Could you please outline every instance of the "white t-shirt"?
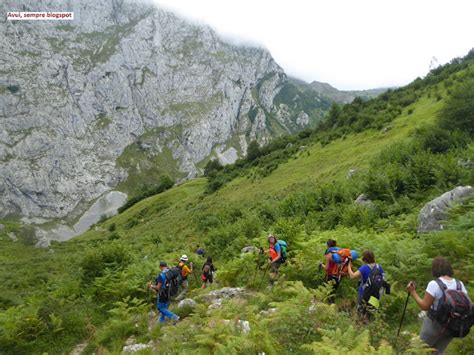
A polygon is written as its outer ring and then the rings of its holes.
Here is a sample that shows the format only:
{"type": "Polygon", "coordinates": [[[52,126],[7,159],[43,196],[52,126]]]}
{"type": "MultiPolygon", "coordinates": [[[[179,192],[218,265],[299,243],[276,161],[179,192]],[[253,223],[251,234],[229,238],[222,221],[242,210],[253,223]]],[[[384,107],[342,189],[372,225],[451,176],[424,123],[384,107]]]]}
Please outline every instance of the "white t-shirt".
{"type": "MultiPolygon", "coordinates": [[[[432,307],[433,310],[436,310],[440,299],[442,298],[443,294],[443,292],[435,280],[431,280],[433,281],[430,281],[426,289],[426,293],[427,291],[434,299],[434,301],[432,307]]],[[[447,287],[447,289],[456,290],[456,280],[453,278],[449,280],[443,278],[439,278],[447,287]]],[[[464,285],[461,281],[459,281],[461,285],[461,289],[467,296],[467,291],[464,285]]]]}

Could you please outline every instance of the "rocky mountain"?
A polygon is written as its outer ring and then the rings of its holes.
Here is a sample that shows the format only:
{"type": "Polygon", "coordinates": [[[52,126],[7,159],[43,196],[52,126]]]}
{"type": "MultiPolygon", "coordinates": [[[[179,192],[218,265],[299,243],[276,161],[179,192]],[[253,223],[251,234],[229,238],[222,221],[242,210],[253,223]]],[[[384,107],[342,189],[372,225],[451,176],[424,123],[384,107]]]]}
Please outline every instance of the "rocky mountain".
{"type": "Polygon", "coordinates": [[[118,0],[93,1],[27,0],[8,0],[0,5],[2,13],[9,11],[74,11],[74,21],[7,21],[4,16],[0,21],[0,181],[0,216],[22,216],[37,222],[69,216],[76,217],[95,200],[110,190],[118,189],[132,195],[145,186],[154,184],[162,174],[168,174],[177,180],[196,176],[210,158],[219,158],[223,164],[232,162],[246,153],[247,144],[255,139],[263,143],[280,134],[293,132],[316,123],[328,108],[330,102],[319,94],[304,92],[290,81],[266,49],[232,45],[224,41],[211,28],[191,24],[149,3],[118,0]]]}
{"type": "Polygon", "coordinates": [[[339,90],[330,85],[331,84],[315,81],[308,84],[298,79],[291,78],[291,81],[302,90],[312,90],[322,97],[339,103],[344,104],[352,102],[354,98],[359,97],[366,100],[373,98],[379,95],[388,90],[388,88],[380,88],[365,90],[351,90],[349,91],[339,90]]]}

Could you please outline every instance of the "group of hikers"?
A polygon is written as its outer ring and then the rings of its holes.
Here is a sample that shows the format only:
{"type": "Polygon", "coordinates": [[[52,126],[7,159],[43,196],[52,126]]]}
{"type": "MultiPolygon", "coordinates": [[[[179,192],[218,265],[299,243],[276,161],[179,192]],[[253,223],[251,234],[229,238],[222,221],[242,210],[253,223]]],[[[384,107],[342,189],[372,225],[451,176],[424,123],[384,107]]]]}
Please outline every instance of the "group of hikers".
{"type": "MultiPolygon", "coordinates": [[[[443,352],[454,337],[465,337],[474,323],[474,307],[462,282],[453,278],[453,268],[446,258],[440,256],[434,258],[432,262],[432,274],[434,279],[428,283],[423,299],[417,294],[415,281],[409,282],[407,286],[407,297],[399,329],[401,328],[409,298],[412,296],[422,311],[428,311],[424,319],[420,334],[420,338],[432,348],[439,352],[443,352]]],[[[324,262],[319,264],[319,268],[325,270],[325,282],[332,284],[332,293],[328,300],[332,304],[335,300],[335,294],[343,278],[359,279],[357,298],[357,311],[362,321],[369,322],[372,314],[379,308],[379,300],[383,293],[390,294],[390,284],[386,281],[384,269],[376,261],[373,251],[365,250],[362,254],[363,265],[354,272],[353,263],[359,256],[356,251],[338,247],[335,240],[329,239],[326,244],[327,248],[324,254],[324,262]]],[[[168,310],[168,304],[180,283],[183,289],[176,300],[183,299],[188,289],[187,276],[194,271],[192,263],[187,265],[188,260],[187,256],[183,254],[177,267],[169,269],[166,262],[160,262],[161,271],[157,277],[155,285],[148,283],[148,287],[158,291],[157,308],[161,314],[160,322],[165,322],[165,316],[175,321],[179,320],[178,316],[168,310]]],[[[288,245],[285,241],[279,240],[273,235],[268,235],[269,247],[266,251],[260,248],[261,253],[268,253],[270,276],[271,281],[277,279],[279,268],[287,262],[288,245]]],[[[201,279],[205,288],[208,283],[212,283],[215,269],[210,256],[202,267],[201,279]]],[[[204,256],[204,251],[198,247],[198,256],[204,256]]]]}
{"type": "MultiPolygon", "coordinates": [[[[168,309],[171,298],[174,298],[179,301],[184,299],[189,289],[189,285],[188,276],[193,273],[193,263],[189,259],[187,255],[182,255],[179,260],[178,264],[174,267],[169,267],[165,261],[161,261],[159,265],[160,271],[155,280],[155,284],[148,282],[147,287],[156,291],[157,295],[157,301],[156,306],[161,315],[159,319],[159,323],[164,323],[167,317],[174,321],[178,321],[179,317],[168,309]],[[181,288],[181,292],[177,295],[179,288],[181,288]]],[[[216,269],[213,264],[212,257],[208,256],[206,261],[201,268],[201,274],[202,288],[206,288],[208,284],[213,284],[213,276],[216,269]]],[[[196,253],[203,258],[204,255],[204,249],[198,249],[196,253]]]]}

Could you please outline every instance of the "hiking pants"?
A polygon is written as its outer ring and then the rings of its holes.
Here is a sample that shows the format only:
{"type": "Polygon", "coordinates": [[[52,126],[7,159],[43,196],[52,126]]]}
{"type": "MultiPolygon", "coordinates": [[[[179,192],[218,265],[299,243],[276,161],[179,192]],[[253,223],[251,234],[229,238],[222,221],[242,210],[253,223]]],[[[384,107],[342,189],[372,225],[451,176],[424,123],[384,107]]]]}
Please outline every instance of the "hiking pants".
{"type": "Polygon", "coordinates": [[[179,317],[168,309],[168,303],[166,302],[157,302],[157,308],[161,314],[160,319],[159,318],[160,323],[164,323],[165,322],[165,318],[167,317],[174,320],[178,320],[180,318],[179,317]]]}
{"type": "Polygon", "coordinates": [[[427,316],[424,320],[422,328],[420,334],[420,338],[432,348],[437,349],[436,353],[439,354],[443,353],[453,338],[439,323],[433,320],[428,317],[427,316]]]}
{"type": "Polygon", "coordinates": [[[189,283],[187,279],[185,279],[184,281],[183,279],[181,286],[182,284],[182,290],[178,296],[177,295],[176,300],[180,300],[184,299],[187,293],[188,289],[189,283]]]}

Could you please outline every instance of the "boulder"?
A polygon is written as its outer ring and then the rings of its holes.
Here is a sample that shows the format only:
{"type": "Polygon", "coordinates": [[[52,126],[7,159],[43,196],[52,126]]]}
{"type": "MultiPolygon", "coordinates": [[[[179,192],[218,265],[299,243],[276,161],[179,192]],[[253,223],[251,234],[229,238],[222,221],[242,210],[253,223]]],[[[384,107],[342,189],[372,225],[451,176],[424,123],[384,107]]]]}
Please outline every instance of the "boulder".
{"type": "Polygon", "coordinates": [[[142,350],[149,349],[152,347],[152,344],[148,343],[150,344],[137,343],[139,344],[133,344],[124,346],[122,350],[123,353],[134,353],[138,352],[142,350]]]}
{"type": "Polygon", "coordinates": [[[357,169],[353,168],[352,168],[348,170],[347,174],[347,178],[349,179],[353,177],[357,172],[357,169]]]}
{"type": "Polygon", "coordinates": [[[365,207],[369,207],[370,208],[374,206],[372,201],[364,194],[360,194],[354,202],[356,205],[360,205],[365,207]]]}
{"type": "Polygon", "coordinates": [[[241,249],[241,253],[258,253],[259,251],[259,249],[257,247],[253,246],[247,246],[241,249]]]}
{"type": "Polygon", "coordinates": [[[461,202],[469,197],[474,195],[474,188],[470,186],[459,186],[454,189],[445,193],[426,204],[419,213],[419,222],[417,230],[417,233],[426,233],[434,231],[439,231],[444,229],[442,221],[446,219],[448,210],[456,203],[461,202]]]}
{"type": "MultiPolygon", "coordinates": [[[[234,325],[240,327],[242,331],[244,334],[248,334],[250,331],[250,325],[249,321],[243,320],[236,320],[234,325]]],[[[231,325],[233,321],[225,319],[224,318],[223,323],[226,325],[231,325]]]]}
{"type": "Polygon", "coordinates": [[[178,308],[190,307],[194,308],[197,304],[193,299],[182,299],[178,304],[178,308]]]}
{"type": "Polygon", "coordinates": [[[232,298],[244,295],[245,293],[245,289],[243,288],[238,288],[224,287],[224,288],[217,290],[212,291],[208,293],[205,297],[210,300],[212,300],[224,298],[232,298]]]}

